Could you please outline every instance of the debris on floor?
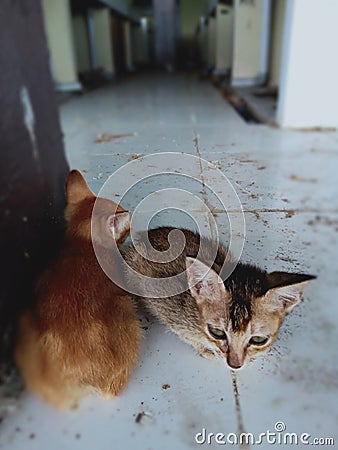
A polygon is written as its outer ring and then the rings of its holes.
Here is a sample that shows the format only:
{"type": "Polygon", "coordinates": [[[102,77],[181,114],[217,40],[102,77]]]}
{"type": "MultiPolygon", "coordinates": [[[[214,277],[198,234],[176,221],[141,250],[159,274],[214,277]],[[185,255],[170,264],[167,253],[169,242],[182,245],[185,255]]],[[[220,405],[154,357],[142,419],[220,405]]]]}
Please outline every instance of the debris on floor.
{"type": "Polygon", "coordinates": [[[94,142],[95,143],[107,143],[113,140],[118,139],[125,137],[129,137],[136,136],[136,133],[115,134],[114,134],[102,133],[103,134],[99,134],[94,142]]]}
{"type": "Polygon", "coordinates": [[[17,410],[19,403],[19,399],[24,390],[24,385],[22,380],[16,369],[12,368],[0,383],[0,423],[10,414],[17,410]]]}
{"type": "Polygon", "coordinates": [[[154,424],[155,421],[153,416],[152,414],[148,412],[143,411],[139,413],[138,413],[135,419],[135,421],[136,423],[141,425],[145,425],[145,426],[154,424]]]}

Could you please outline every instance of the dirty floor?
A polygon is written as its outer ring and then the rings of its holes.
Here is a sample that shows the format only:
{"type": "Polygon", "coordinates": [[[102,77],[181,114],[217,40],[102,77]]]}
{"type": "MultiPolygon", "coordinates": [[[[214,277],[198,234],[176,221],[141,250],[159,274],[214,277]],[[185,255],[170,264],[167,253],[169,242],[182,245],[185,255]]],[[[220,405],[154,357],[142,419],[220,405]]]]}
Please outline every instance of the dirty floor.
{"type": "MultiPolygon", "coordinates": [[[[219,448],[215,435],[223,432],[228,445],[237,440],[234,434],[246,431],[258,439],[260,433],[275,432],[277,441],[283,439],[285,432],[297,433],[298,448],[309,448],[299,440],[308,432],[308,442],[313,443],[316,438],[334,438],[338,444],[338,358],[337,297],[338,189],[337,177],[338,157],[338,134],[334,132],[301,132],[245,123],[212,85],[192,77],[172,75],[137,75],[70,100],[61,105],[60,110],[67,155],[71,168],[81,169],[92,190],[97,194],[111,173],[129,163],[113,188],[116,199],[122,199],[122,205],[133,212],[147,195],[148,201],[143,206],[151,226],[178,224],[191,227],[196,216],[206,231],[211,220],[216,219],[221,241],[227,243],[230,229],[226,205],[218,200],[223,191],[231,191],[221,173],[230,181],[243,208],[245,223],[245,240],[241,260],[254,263],[270,270],[298,271],[318,275],[318,279],[308,288],[303,301],[284,322],[277,341],[269,353],[232,375],[224,363],[202,359],[193,350],[149,317],[143,319],[144,336],[140,352],[140,360],[127,388],[118,399],[110,402],[93,397],[86,398],[77,410],[61,414],[26,392],[9,410],[0,427],[0,448],[18,450],[69,450],[80,449],[125,450],[135,448],[140,450],[205,448],[219,448]],[[186,191],[177,201],[182,212],[152,192],[170,187],[186,191]],[[209,207],[207,212],[185,197],[187,191],[201,199],[209,207]],[[200,158],[213,163],[213,167],[200,163],[200,158]],[[158,158],[160,152],[176,152],[176,155],[165,154],[158,158]],[[163,204],[170,208],[159,213],[163,204]],[[189,159],[182,152],[195,158],[189,159]]],[[[274,446],[263,439],[262,449],[274,446]]],[[[235,204],[233,213],[242,213],[235,204]]],[[[290,443],[283,448],[293,448],[290,443]]]]}

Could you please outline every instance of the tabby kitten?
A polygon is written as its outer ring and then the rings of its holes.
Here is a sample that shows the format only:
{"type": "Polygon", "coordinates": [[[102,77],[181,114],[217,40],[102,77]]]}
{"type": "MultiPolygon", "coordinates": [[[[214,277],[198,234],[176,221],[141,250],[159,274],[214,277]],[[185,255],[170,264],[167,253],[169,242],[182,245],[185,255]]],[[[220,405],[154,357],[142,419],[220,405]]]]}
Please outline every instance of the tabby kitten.
{"type": "MultiPolygon", "coordinates": [[[[169,262],[161,263],[146,259],[132,245],[127,249],[124,256],[128,265],[140,274],[153,278],[163,278],[172,277],[186,271],[185,292],[169,297],[159,295],[151,281],[142,284],[136,274],[129,272],[128,277],[131,288],[137,282],[141,295],[136,297],[149,311],[183,340],[195,347],[200,354],[206,358],[223,357],[231,369],[238,369],[257,354],[267,351],[275,340],[285,315],[300,301],[304,290],[310,280],[315,279],[312,275],[277,272],[268,273],[252,265],[239,263],[230,276],[224,282],[218,274],[229,256],[227,249],[220,245],[215,249],[216,257],[213,264],[206,264],[211,258],[213,245],[212,241],[186,229],[182,229],[186,242],[184,249],[178,257],[169,262]],[[196,260],[200,247],[204,249],[201,256],[196,260]]],[[[171,241],[171,248],[168,242],[168,235],[174,228],[164,227],[148,231],[149,241],[156,251],[177,254],[177,242],[171,241]]],[[[142,251],[147,253],[147,247],[141,243],[142,251]]],[[[176,278],[167,283],[181,283],[176,278]]]]}

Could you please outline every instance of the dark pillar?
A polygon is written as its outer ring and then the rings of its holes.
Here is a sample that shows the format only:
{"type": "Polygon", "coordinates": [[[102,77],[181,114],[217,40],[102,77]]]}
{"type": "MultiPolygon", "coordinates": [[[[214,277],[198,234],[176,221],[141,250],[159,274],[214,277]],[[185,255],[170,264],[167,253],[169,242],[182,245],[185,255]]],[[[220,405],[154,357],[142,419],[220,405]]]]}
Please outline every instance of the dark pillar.
{"type": "Polygon", "coordinates": [[[0,377],[10,359],[12,346],[15,335],[15,324],[19,312],[32,301],[32,288],[35,276],[57,249],[63,232],[64,182],[68,168],[63,149],[62,138],[53,84],[50,73],[49,60],[40,2],[36,0],[0,0],[0,143],[1,147],[0,160],[1,185],[0,204],[1,221],[0,225],[1,245],[0,322],[0,377]]]}
{"type": "Polygon", "coordinates": [[[155,56],[157,64],[169,70],[174,69],[176,60],[176,54],[178,30],[178,21],[177,0],[153,0],[155,43],[155,56]]]}

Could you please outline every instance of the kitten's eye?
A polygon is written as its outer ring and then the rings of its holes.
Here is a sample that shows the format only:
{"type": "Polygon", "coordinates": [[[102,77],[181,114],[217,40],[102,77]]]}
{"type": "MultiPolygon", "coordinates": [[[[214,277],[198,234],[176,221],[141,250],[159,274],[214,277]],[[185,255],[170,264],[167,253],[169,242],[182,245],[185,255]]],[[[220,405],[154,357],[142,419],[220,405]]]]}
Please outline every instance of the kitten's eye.
{"type": "Polygon", "coordinates": [[[220,339],[225,340],[226,338],[226,334],[223,330],[213,327],[210,325],[208,325],[208,330],[211,336],[216,339],[220,339]]]}
{"type": "Polygon", "coordinates": [[[268,339],[268,337],[262,336],[252,336],[249,342],[250,346],[251,345],[261,346],[267,343],[268,339]]]}

